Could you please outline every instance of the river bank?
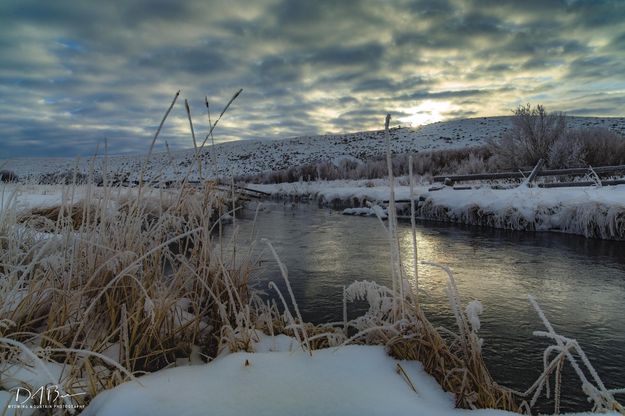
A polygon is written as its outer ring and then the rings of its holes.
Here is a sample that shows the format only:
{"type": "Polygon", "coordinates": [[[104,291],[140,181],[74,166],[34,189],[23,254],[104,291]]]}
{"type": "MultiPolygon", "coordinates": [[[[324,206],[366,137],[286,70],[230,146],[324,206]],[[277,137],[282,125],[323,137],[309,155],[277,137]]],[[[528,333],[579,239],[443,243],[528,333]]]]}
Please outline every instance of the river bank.
{"type": "MultiPolygon", "coordinates": [[[[522,185],[507,189],[494,189],[488,186],[457,190],[450,187],[443,187],[433,190],[431,185],[422,183],[415,187],[412,196],[407,178],[397,178],[395,189],[395,199],[399,201],[398,210],[401,215],[410,215],[410,198],[415,200],[417,218],[423,219],[524,231],[552,231],[580,235],[590,238],[625,240],[625,185],[597,187],[544,189],[522,185]]],[[[372,205],[386,206],[390,195],[390,189],[384,180],[305,182],[261,185],[248,183],[249,188],[269,193],[277,198],[314,200],[321,205],[339,209],[365,207],[372,205]]]]}

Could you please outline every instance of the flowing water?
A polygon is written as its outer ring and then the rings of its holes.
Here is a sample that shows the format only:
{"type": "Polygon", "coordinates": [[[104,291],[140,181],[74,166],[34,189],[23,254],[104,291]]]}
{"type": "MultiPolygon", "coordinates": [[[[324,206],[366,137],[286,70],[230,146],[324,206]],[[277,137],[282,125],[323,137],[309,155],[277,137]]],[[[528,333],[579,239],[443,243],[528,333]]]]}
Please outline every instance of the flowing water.
{"type": "MultiPolygon", "coordinates": [[[[586,239],[582,237],[552,233],[518,232],[426,222],[417,225],[419,258],[449,266],[454,272],[463,305],[474,299],[480,300],[484,307],[479,334],[484,340],[483,351],[488,367],[498,383],[524,391],[541,373],[543,349],[550,343],[533,335],[533,331],[546,330],[528,301],[528,294],[534,295],[558,333],[578,340],[608,388],[625,388],[625,243],[586,239]]],[[[304,319],[316,323],[342,320],[342,288],[357,280],[372,280],[390,287],[390,259],[388,238],[378,218],[342,216],[339,212],[304,204],[262,203],[255,222],[253,209],[247,209],[236,220],[236,239],[244,248],[250,241],[257,240],[252,257],[261,261],[254,273],[258,285],[265,290],[270,279],[284,288],[277,264],[260,239],[265,237],[272,242],[288,271],[293,290],[304,319]]],[[[453,327],[453,319],[447,302],[446,277],[443,272],[420,264],[418,282],[421,302],[432,323],[453,327]]],[[[570,367],[564,374],[563,409],[588,410],[589,406],[570,367]]],[[[416,289],[412,252],[410,223],[399,223],[399,229],[405,272],[416,289]]],[[[352,307],[349,315],[363,311],[352,307]]],[[[243,257],[247,253],[239,252],[236,256],[243,257]]]]}

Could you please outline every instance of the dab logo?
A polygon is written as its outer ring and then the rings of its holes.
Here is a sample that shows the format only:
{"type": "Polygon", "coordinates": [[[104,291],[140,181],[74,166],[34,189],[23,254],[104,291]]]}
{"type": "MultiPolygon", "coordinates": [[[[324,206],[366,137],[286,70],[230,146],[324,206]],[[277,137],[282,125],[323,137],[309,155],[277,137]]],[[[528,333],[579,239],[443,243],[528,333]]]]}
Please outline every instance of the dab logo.
{"type": "Polygon", "coordinates": [[[77,404],[71,398],[78,396],[85,395],[85,392],[72,394],[65,393],[58,385],[49,385],[38,387],[35,391],[25,387],[17,387],[9,390],[15,394],[14,399],[9,402],[8,408],[13,409],[83,409],[84,405],[77,404]]]}

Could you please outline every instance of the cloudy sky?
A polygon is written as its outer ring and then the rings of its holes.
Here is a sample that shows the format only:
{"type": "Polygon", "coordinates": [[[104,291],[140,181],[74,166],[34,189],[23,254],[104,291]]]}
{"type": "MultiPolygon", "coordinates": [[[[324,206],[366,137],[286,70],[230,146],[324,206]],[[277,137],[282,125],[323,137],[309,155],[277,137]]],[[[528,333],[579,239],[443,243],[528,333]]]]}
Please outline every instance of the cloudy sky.
{"type": "MultiPolygon", "coordinates": [[[[245,89],[216,131],[216,141],[356,131],[381,128],[385,112],[392,112],[395,123],[408,125],[453,118],[509,114],[517,105],[528,102],[545,104],[547,109],[565,111],[572,115],[625,116],[625,0],[402,0],[382,1],[332,0],[178,1],[118,0],[96,1],[64,0],[0,0],[0,157],[90,155],[107,137],[111,153],[146,152],[156,127],[178,88],[189,101],[199,137],[206,133],[208,124],[203,97],[208,96],[213,114],[219,112],[237,89],[245,89]]],[[[160,137],[173,149],[193,146],[182,99],[173,111],[160,137]]]]}

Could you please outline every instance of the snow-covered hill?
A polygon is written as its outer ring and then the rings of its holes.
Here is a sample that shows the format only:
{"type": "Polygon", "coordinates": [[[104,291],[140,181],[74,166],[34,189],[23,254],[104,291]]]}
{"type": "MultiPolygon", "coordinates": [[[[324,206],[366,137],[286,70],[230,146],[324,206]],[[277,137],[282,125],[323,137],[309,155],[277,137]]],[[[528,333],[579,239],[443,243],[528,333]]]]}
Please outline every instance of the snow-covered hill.
{"type": "MultiPolygon", "coordinates": [[[[251,140],[230,142],[216,145],[214,149],[206,147],[201,153],[203,177],[257,174],[323,160],[336,160],[347,156],[364,160],[385,153],[383,130],[347,134],[299,137],[277,140],[251,140]]],[[[478,146],[484,144],[488,138],[499,138],[511,125],[512,117],[486,117],[439,122],[415,128],[396,128],[391,130],[393,153],[401,153],[478,146]]],[[[189,179],[198,179],[198,171],[193,149],[153,154],[146,170],[146,180],[175,180],[185,176],[190,171],[189,179]]],[[[73,158],[20,158],[0,162],[4,169],[11,169],[23,180],[37,180],[41,175],[74,170],[77,165],[82,172],[89,172],[89,159],[78,160],[73,158]]],[[[132,181],[138,179],[145,157],[140,154],[108,157],[108,170],[132,181]]],[[[568,128],[589,127],[605,127],[625,135],[625,118],[568,117],[568,128]]],[[[95,164],[97,172],[104,168],[104,158],[97,158],[95,164]]],[[[149,144],[146,139],[146,153],[149,144]]]]}

